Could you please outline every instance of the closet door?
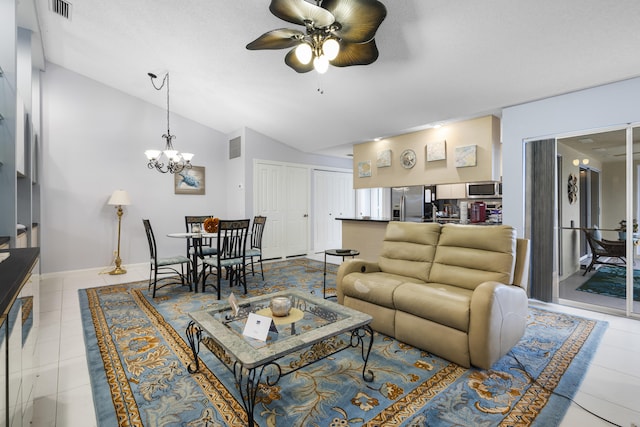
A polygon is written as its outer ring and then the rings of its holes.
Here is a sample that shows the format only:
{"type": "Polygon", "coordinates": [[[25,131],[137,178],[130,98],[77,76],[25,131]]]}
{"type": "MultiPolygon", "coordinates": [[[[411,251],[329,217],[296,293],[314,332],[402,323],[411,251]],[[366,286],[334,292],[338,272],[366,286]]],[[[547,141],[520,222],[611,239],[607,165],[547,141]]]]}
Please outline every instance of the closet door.
{"type": "Polygon", "coordinates": [[[305,167],[285,166],[286,180],[285,178],[286,198],[286,252],[285,256],[289,256],[306,255],[308,252],[309,220],[309,169],[305,167]]]}
{"type": "Polygon", "coordinates": [[[351,218],[355,217],[355,192],[353,188],[353,179],[351,173],[315,170],[314,175],[314,252],[321,252],[327,249],[340,248],[342,244],[342,221],[335,220],[342,217],[351,218]]]}
{"type": "Polygon", "coordinates": [[[263,255],[263,259],[267,259],[280,258],[284,256],[285,247],[284,230],[284,215],[285,211],[284,200],[284,167],[281,165],[265,163],[257,163],[254,172],[254,205],[256,214],[266,216],[267,222],[264,229],[262,247],[263,255]]]}
{"type": "Polygon", "coordinates": [[[263,259],[269,259],[280,258],[308,254],[309,230],[309,167],[274,162],[258,161],[254,167],[254,209],[256,213],[267,217],[263,238],[263,259]]]}

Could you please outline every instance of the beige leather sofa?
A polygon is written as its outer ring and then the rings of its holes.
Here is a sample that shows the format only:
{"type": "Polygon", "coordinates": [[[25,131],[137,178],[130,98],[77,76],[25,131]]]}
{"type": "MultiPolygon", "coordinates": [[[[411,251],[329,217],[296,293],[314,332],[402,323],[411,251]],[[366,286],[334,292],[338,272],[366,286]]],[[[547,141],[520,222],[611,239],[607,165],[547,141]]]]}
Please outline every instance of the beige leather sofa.
{"type": "Polygon", "coordinates": [[[338,302],[371,315],[373,319],[371,326],[377,331],[466,367],[473,366],[488,369],[517,343],[524,333],[528,312],[527,290],[529,262],[529,240],[516,238],[514,228],[504,225],[489,226],[398,222],[390,222],[387,227],[380,258],[377,263],[357,259],[345,261],[338,270],[337,279],[338,302]]]}

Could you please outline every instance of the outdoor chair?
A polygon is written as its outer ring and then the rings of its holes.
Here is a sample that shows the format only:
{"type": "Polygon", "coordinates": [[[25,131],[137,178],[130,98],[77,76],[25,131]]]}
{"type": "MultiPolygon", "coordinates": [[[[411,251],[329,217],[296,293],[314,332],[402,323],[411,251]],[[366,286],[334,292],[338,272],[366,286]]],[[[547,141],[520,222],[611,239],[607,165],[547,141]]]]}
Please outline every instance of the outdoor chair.
{"type": "MultiPolygon", "coordinates": [[[[626,265],[626,241],[612,241],[603,239],[596,235],[590,229],[582,228],[583,231],[591,252],[591,260],[583,275],[585,275],[593,269],[595,265],[601,265],[622,266],[626,265]]],[[[596,227],[593,231],[599,231],[596,227]]]]}

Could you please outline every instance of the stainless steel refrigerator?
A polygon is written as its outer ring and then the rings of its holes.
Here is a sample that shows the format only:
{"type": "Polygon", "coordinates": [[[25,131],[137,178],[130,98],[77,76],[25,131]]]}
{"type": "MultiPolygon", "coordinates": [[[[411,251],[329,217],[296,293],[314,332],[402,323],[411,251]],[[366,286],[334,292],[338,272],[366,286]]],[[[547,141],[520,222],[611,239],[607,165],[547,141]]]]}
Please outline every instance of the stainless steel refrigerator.
{"type": "Polygon", "coordinates": [[[398,221],[423,222],[424,218],[424,210],[425,206],[424,193],[424,186],[409,186],[405,187],[391,188],[391,216],[393,220],[398,221]]]}

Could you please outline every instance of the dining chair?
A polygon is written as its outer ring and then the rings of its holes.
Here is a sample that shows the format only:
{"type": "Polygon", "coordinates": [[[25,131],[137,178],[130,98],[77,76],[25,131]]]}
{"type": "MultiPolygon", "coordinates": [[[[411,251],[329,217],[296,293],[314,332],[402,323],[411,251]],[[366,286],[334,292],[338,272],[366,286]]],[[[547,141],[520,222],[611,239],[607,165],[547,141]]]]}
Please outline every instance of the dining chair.
{"type": "Polygon", "coordinates": [[[262,238],[265,224],[267,218],[264,216],[255,216],[253,222],[250,240],[250,247],[246,251],[246,257],[250,262],[252,275],[255,276],[254,263],[254,258],[258,258],[260,264],[262,279],[264,280],[262,252],[262,238]]]}
{"type": "Polygon", "coordinates": [[[158,276],[173,275],[179,275],[181,286],[188,286],[190,291],[192,289],[189,277],[191,266],[191,262],[189,258],[181,255],[176,255],[169,257],[158,258],[158,254],[156,241],[149,219],[142,219],[144,226],[149,246],[150,256],[150,270],[149,289],[153,288],[152,298],[156,297],[156,290],[172,284],[178,284],[178,282],[168,282],[158,286],[158,276]],[[187,267],[187,272],[185,276],[184,270],[185,264],[187,267]],[[180,264],[180,271],[176,268],[180,264]]]}
{"type": "MultiPolygon", "coordinates": [[[[211,215],[207,216],[185,216],[185,222],[186,232],[189,233],[195,232],[193,227],[198,227],[199,232],[205,232],[204,223],[207,218],[214,217],[211,215]]],[[[203,256],[209,256],[215,254],[215,250],[216,250],[213,246],[213,238],[203,238],[203,256]]],[[[191,239],[187,239],[187,256],[191,258],[195,252],[195,244],[191,239]]]]}
{"type": "Polygon", "coordinates": [[[244,289],[244,294],[247,294],[246,277],[246,248],[250,219],[244,219],[242,220],[220,220],[219,222],[216,249],[216,254],[209,257],[204,256],[201,251],[203,245],[198,241],[201,239],[196,240],[198,255],[203,265],[201,274],[202,278],[202,291],[205,291],[206,286],[215,286],[217,290],[217,298],[221,299],[221,277],[223,272],[227,273],[231,288],[236,284],[242,284],[244,289]],[[215,272],[216,276],[216,284],[207,284],[207,277],[215,272]]]}

